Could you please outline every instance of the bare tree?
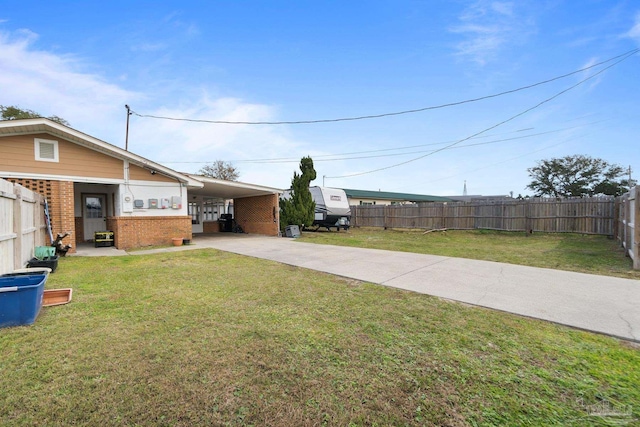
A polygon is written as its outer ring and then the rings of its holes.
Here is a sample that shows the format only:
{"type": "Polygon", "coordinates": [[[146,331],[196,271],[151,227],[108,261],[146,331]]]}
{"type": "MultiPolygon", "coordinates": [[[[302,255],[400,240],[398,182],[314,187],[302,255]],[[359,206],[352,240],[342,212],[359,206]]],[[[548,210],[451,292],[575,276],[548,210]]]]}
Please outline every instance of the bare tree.
{"type": "Polygon", "coordinates": [[[201,175],[213,178],[230,181],[237,181],[239,177],[239,173],[238,169],[229,162],[226,162],[221,160],[217,160],[211,164],[203,166],[197,173],[201,175]]]}

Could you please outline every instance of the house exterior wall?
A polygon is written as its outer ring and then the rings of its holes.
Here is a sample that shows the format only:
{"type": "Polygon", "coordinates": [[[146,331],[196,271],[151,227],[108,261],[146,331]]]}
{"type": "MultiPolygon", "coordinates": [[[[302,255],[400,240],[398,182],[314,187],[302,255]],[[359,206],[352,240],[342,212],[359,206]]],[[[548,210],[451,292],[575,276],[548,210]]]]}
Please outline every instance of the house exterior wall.
{"type": "Polygon", "coordinates": [[[185,239],[192,239],[191,226],[191,218],[187,216],[166,216],[164,217],[113,217],[107,218],[107,228],[114,232],[114,243],[117,248],[126,250],[131,248],[158,245],[170,245],[172,237],[181,237],[185,239]]]}
{"type": "Polygon", "coordinates": [[[17,173],[36,173],[40,175],[74,176],[95,178],[124,179],[124,165],[123,161],[78,145],[60,138],[47,134],[29,134],[31,135],[8,136],[0,137],[0,143],[2,147],[2,156],[0,156],[0,171],[9,171],[17,173]],[[43,139],[58,142],[59,162],[40,161],[35,160],[35,139],[43,139]]]}
{"type": "Polygon", "coordinates": [[[234,199],[234,217],[237,223],[247,233],[277,236],[279,232],[279,199],[277,194],[269,195],[234,199]]]}
{"type": "MultiPolygon", "coordinates": [[[[71,253],[78,244],[94,237],[85,234],[84,195],[104,195],[106,200],[106,230],[114,231],[115,245],[120,248],[169,244],[173,237],[192,238],[193,229],[188,209],[187,190],[199,188],[201,197],[216,198],[218,189],[214,186],[203,193],[205,183],[200,179],[179,173],[78,132],[43,119],[31,119],[18,124],[0,124],[0,176],[21,184],[45,196],[49,202],[53,233],[70,233],[63,243],[73,245],[71,253]],[[50,157],[50,147],[38,141],[53,142],[55,157],[44,160],[35,158],[42,148],[42,157],[50,157]],[[150,199],[158,199],[158,208],[151,208],[150,199]],[[161,209],[163,199],[169,202],[168,208],[161,209]],[[128,204],[133,200],[142,202],[139,206],[128,204]]],[[[235,220],[246,232],[277,236],[279,230],[278,193],[236,199],[235,220]]],[[[220,225],[214,218],[202,223],[204,232],[218,232],[220,225]]],[[[246,194],[246,188],[231,189],[235,194],[246,194]]],[[[88,226],[87,233],[93,234],[94,227],[88,226]]],[[[221,188],[223,194],[229,194],[228,188],[221,188]]],[[[258,188],[259,194],[266,194],[265,189],[258,188]]],[[[96,222],[95,227],[102,226],[96,222]]]]}
{"type": "Polygon", "coordinates": [[[94,237],[84,235],[83,204],[83,194],[102,194],[106,196],[107,219],[106,230],[114,230],[115,246],[124,248],[169,244],[172,237],[191,238],[191,222],[184,202],[176,209],[149,209],[149,198],[172,200],[175,196],[183,200],[187,190],[175,179],[132,164],[52,135],[44,133],[0,137],[0,177],[5,171],[8,180],[42,194],[48,199],[53,233],[71,233],[62,242],[73,245],[70,253],[75,252],[76,245],[94,237]],[[57,141],[58,151],[58,162],[36,161],[35,139],[57,141]],[[130,212],[123,212],[123,197],[126,193],[145,202],[143,208],[135,208],[130,212]]]}
{"type": "Polygon", "coordinates": [[[383,205],[400,204],[411,203],[411,202],[395,200],[374,199],[354,198],[349,198],[348,200],[350,206],[365,205],[383,205]]]}
{"type": "Polygon", "coordinates": [[[129,165],[129,179],[134,180],[140,181],[144,181],[165,182],[176,183],[176,180],[170,177],[165,176],[161,174],[157,173],[152,174],[151,170],[147,169],[134,165],[129,165]]]}
{"type": "Polygon", "coordinates": [[[188,213],[186,196],[188,191],[174,180],[172,182],[150,181],[136,181],[132,180],[127,183],[120,184],[114,200],[116,216],[132,217],[153,216],[157,217],[164,216],[186,216],[188,213]],[[149,204],[149,199],[157,199],[159,204],[162,199],[166,199],[171,203],[172,197],[176,197],[180,199],[181,203],[175,210],[172,206],[164,209],[160,208],[151,208],[149,204]],[[123,198],[125,194],[131,195],[134,200],[141,200],[143,204],[143,208],[135,208],[130,212],[126,212],[123,208],[123,198]]]}

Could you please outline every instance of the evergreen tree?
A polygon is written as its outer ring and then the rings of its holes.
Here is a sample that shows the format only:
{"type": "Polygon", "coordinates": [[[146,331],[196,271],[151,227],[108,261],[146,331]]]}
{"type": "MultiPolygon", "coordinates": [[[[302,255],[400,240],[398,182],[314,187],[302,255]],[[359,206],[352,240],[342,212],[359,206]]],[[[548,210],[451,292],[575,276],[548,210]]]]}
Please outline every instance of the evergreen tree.
{"type": "Polygon", "coordinates": [[[281,229],[283,229],[288,225],[298,225],[301,230],[305,227],[313,224],[315,213],[315,203],[312,198],[309,188],[310,182],[316,178],[316,174],[311,157],[302,157],[300,164],[301,175],[295,172],[291,183],[290,198],[280,198],[280,219],[281,229]]]}
{"type": "Polygon", "coordinates": [[[535,196],[568,197],[584,197],[598,195],[610,195],[617,196],[622,194],[635,185],[634,180],[624,179],[626,171],[622,166],[608,163],[604,160],[583,155],[573,155],[560,158],[556,158],[539,161],[537,166],[527,169],[533,181],[526,187],[536,192],[535,196]]]}

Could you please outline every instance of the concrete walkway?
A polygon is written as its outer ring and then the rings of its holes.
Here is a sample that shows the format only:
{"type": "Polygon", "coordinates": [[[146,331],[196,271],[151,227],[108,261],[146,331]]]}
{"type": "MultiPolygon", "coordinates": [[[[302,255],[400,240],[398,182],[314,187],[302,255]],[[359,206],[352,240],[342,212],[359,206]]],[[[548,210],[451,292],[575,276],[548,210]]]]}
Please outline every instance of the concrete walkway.
{"type": "Polygon", "coordinates": [[[634,341],[640,342],[640,280],[634,280],[466,259],[379,250],[322,245],[301,242],[294,239],[251,235],[222,235],[195,238],[192,245],[135,252],[131,254],[159,253],[207,247],[315,270],[359,280],[403,289],[553,322],[634,341]]]}

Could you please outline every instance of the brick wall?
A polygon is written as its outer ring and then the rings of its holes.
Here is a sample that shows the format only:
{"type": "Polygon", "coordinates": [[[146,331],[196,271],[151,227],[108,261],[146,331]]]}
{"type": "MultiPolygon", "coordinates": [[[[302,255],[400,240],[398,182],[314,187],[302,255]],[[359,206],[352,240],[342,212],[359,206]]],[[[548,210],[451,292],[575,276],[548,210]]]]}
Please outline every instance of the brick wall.
{"type": "Polygon", "coordinates": [[[124,249],[156,245],[170,245],[172,237],[181,237],[185,239],[192,239],[192,228],[190,216],[156,216],[152,217],[111,217],[107,219],[107,229],[114,232],[114,243],[117,248],[124,249]]]}
{"type": "Polygon", "coordinates": [[[234,216],[237,224],[241,226],[245,232],[250,233],[275,236],[278,235],[279,207],[279,201],[277,193],[272,195],[260,196],[246,198],[234,199],[234,216]]]}
{"type": "Polygon", "coordinates": [[[62,241],[66,244],[71,243],[73,247],[69,252],[73,253],[77,244],[76,238],[74,204],[74,183],[69,181],[54,181],[52,188],[51,206],[53,211],[52,218],[57,217],[57,224],[52,227],[54,231],[54,239],[58,233],[63,233],[67,232],[71,234],[62,241]]]}
{"type": "Polygon", "coordinates": [[[75,221],[76,241],[77,243],[81,243],[85,241],[84,234],[84,221],[82,217],[75,217],[75,221]]]}
{"type": "MultiPolygon", "coordinates": [[[[55,238],[58,233],[63,233],[68,232],[69,236],[62,240],[64,244],[72,244],[69,254],[75,252],[76,240],[76,223],[74,215],[74,186],[73,182],[67,181],[42,180],[30,179],[19,179],[9,178],[7,180],[25,187],[46,197],[49,205],[49,209],[52,231],[55,238]]],[[[51,243],[47,236],[47,244],[51,243]]]]}
{"type": "Polygon", "coordinates": [[[216,233],[220,232],[220,223],[217,221],[207,221],[203,223],[203,233],[207,234],[208,233],[216,233]]]}

